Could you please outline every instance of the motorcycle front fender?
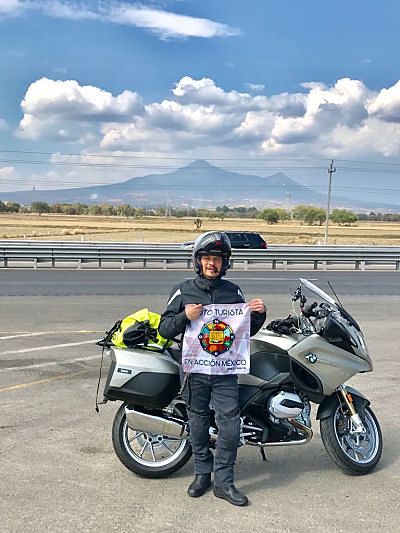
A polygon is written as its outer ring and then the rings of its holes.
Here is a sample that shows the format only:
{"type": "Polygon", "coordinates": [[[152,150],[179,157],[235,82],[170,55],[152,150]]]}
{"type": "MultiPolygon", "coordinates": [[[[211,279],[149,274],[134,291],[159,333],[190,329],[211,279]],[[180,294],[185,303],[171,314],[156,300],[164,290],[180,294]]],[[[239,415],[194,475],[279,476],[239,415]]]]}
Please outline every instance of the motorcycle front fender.
{"type": "MultiPolygon", "coordinates": [[[[336,410],[339,400],[337,394],[333,392],[333,394],[325,398],[319,406],[317,413],[316,419],[318,420],[326,418],[332,414],[336,410]]],[[[370,404],[370,401],[362,393],[350,386],[346,386],[346,390],[352,395],[356,409],[358,410],[364,408],[370,404]]]]}

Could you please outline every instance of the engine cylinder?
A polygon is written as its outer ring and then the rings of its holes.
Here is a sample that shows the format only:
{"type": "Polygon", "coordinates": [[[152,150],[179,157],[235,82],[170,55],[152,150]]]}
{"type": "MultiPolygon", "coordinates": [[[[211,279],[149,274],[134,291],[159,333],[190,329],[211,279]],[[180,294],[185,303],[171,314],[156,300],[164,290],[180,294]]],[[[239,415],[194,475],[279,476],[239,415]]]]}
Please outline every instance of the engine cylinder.
{"type": "Polygon", "coordinates": [[[281,391],[276,394],[270,397],[267,404],[268,410],[271,416],[277,419],[295,418],[302,412],[304,408],[304,404],[299,396],[295,393],[283,391],[281,391]]]}

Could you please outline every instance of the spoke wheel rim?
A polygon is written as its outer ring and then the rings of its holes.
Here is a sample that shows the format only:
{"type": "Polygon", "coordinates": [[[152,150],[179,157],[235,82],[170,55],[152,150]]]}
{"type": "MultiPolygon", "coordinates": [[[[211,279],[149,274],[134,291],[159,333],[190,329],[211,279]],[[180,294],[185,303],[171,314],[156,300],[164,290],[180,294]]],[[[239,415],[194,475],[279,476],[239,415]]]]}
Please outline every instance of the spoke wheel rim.
{"type": "Polygon", "coordinates": [[[350,435],[349,433],[341,434],[338,433],[338,421],[344,417],[347,423],[350,417],[342,412],[341,406],[338,406],[334,418],[334,430],[337,441],[341,449],[350,460],[358,464],[367,464],[373,461],[379,450],[380,439],[378,429],[374,419],[368,409],[365,410],[365,414],[362,421],[366,430],[365,435],[350,435]]]}
{"type": "Polygon", "coordinates": [[[144,466],[156,468],[170,465],[181,454],[187,443],[187,439],[182,439],[170,437],[163,435],[148,433],[131,429],[128,425],[125,418],[122,429],[122,439],[127,452],[135,462],[139,463],[144,466]]]}

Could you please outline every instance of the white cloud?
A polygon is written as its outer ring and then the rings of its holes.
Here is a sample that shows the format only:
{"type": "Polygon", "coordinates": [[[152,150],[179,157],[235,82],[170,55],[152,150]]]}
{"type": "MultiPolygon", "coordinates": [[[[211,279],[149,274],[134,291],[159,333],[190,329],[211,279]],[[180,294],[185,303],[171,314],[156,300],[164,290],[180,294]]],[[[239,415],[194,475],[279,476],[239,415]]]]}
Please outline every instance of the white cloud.
{"type": "Polygon", "coordinates": [[[311,81],[307,82],[304,82],[300,84],[300,86],[306,89],[318,89],[318,88],[322,90],[326,89],[327,87],[324,83],[320,82],[311,81]]]}
{"type": "Polygon", "coordinates": [[[382,89],[376,97],[369,102],[368,111],[372,116],[376,116],[382,120],[389,122],[400,122],[400,81],[393,86],[387,89],[386,88],[382,89]]]}
{"type": "Polygon", "coordinates": [[[24,7],[23,3],[18,0],[0,0],[0,17],[1,15],[12,16],[16,16],[20,14],[24,9],[24,7]]]}
{"type": "Polygon", "coordinates": [[[234,36],[240,33],[239,30],[217,22],[202,18],[198,18],[140,6],[133,6],[129,4],[114,4],[105,18],[117,23],[126,24],[149,29],[163,38],[180,37],[201,37],[205,38],[234,36]]]}
{"type": "Polygon", "coordinates": [[[245,85],[249,91],[250,90],[252,92],[261,92],[265,89],[265,85],[263,84],[256,84],[247,82],[245,85]]]}
{"type": "Polygon", "coordinates": [[[201,154],[207,159],[207,154],[241,157],[277,154],[283,157],[322,157],[371,158],[374,154],[383,157],[394,157],[400,152],[400,82],[379,92],[370,91],[361,81],[344,78],[329,86],[314,82],[304,83],[302,92],[276,94],[269,97],[231,90],[226,91],[209,78],[195,79],[185,75],[172,89],[172,94],[159,101],[154,101],[144,105],[139,94],[127,90],[116,96],[97,87],[80,85],[74,80],[62,82],[44,78],[31,84],[21,104],[24,114],[18,134],[31,139],[79,143],[80,149],[87,153],[99,151],[104,154],[115,152],[158,155],[201,154]]]}
{"type": "Polygon", "coordinates": [[[67,68],[63,67],[57,67],[53,69],[54,74],[59,75],[65,75],[67,72],[67,68]]]}
{"type": "Polygon", "coordinates": [[[0,119],[0,130],[3,130],[7,128],[7,123],[5,119],[1,118],[0,119]]]}
{"type": "Polygon", "coordinates": [[[14,172],[14,167],[0,167],[0,178],[6,178],[11,176],[14,172]]]}
{"type": "Polygon", "coordinates": [[[204,106],[215,106],[221,112],[232,112],[234,113],[246,111],[253,109],[260,109],[264,107],[268,101],[266,97],[258,95],[254,96],[247,93],[242,93],[234,90],[227,92],[217,86],[214,81],[208,78],[204,78],[197,80],[185,75],[176,85],[172,92],[180,103],[185,104],[198,104],[204,106]]]}
{"type": "Polygon", "coordinates": [[[50,17],[76,20],[95,19],[101,19],[101,15],[99,11],[91,8],[91,3],[88,1],[84,2],[55,0],[31,0],[25,4],[28,9],[37,10],[50,17]]]}
{"type": "Polygon", "coordinates": [[[338,125],[344,124],[351,127],[359,127],[363,120],[367,118],[366,102],[370,93],[361,81],[344,78],[337,81],[333,87],[325,88],[318,85],[313,85],[308,94],[306,102],[306,111],[302,117],[278,117],[272,132],[272,140],[279,144],[293,144],[307,142],[326,134],[338,125]]]}
{"type": "Polygon", "coordinates": [[[138,94],[126,90],[117,96],[93,86],[80,86],[75,80],[62,81],[43,78],[30,85],[21,104],[24,114],[19,127],[19,136],[33,139],[43,137],[61,140],[78,140],[86,137],[91,128],[97,129],[96,122],[115,122],[132,120],[135,115],[143,112],[143,105],[138,94]]]}
{"type": "Polygon", "coordinates": [[[16,0],[0,0],[0,14],[17,16],[27,10],[39,11],[46,16],[74,20],[96,20],[147,29],[164,39],[187,37],[194,37],[209,38],[234,36],[240,34],[239,30],[218,22],[203,18],[189,16],[158,9],[146,7],[140,3],[130,4],[132,3],[114,1],[106,2],[79,1],[53,0],[28,0],[24,2],[16,0]]]}

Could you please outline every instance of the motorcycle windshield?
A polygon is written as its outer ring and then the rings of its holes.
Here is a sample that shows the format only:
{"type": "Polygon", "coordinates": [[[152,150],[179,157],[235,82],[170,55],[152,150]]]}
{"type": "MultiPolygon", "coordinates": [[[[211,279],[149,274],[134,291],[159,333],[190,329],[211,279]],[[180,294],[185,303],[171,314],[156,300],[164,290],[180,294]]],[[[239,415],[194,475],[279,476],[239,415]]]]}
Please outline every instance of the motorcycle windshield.
{"type": "Polygon", "coordinates": [[[324,300],[328,303],[343,315],[350,323],[356,327],[356,329],[360,331],[360,327],[356,321],[343,307],[324,291],[318,287],[308,280],[303,278],[299,278],[301,284],[310,291],[324,300]]]}
{"type": "Polygon", "coordinates": [[[299,279],[300,281],[303,286],[324,300],[331,305],[335,306],[338,310],[340,306],[338,303],[330,296],[321,289],[306,279],[300,278],[299,279]]]}

